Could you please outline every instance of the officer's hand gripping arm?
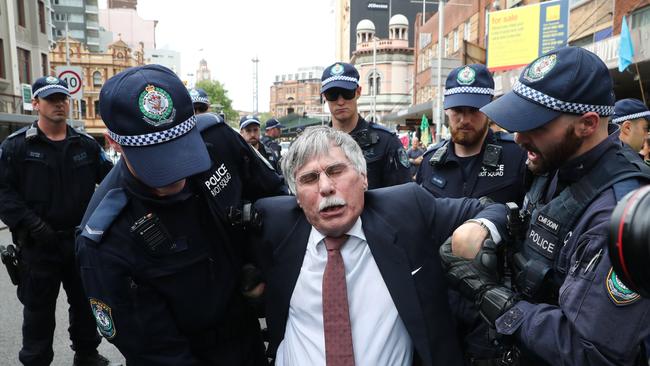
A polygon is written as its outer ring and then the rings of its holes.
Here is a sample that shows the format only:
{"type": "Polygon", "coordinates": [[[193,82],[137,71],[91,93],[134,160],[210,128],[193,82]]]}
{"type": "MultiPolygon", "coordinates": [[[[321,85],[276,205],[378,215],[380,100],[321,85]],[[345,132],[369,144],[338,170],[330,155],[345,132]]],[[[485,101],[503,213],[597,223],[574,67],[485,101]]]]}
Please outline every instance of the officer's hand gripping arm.
{"type": "Polygon", "coordinates": [[[440,257],[451,287],[459,291],[461,295],[475,303],[479,309],[482,317],[492,326],[497,318],[507,311],[517,301],[514,293],[500,284],[501,279],[499,254],[497,245],[490,239],[485,240],[476,256],[471,260],[455,256],[451,249],[451,239],[449,239],[440,247],[440,257]]]}

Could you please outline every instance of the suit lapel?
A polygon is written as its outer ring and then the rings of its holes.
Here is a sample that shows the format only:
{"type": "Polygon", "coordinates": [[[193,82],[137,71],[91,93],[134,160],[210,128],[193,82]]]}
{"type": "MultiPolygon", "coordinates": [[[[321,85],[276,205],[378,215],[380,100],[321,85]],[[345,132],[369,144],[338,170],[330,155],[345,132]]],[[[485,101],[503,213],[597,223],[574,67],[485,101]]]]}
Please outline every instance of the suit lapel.
{"type": "Polygon", "coordinates": [[[297,218],[295,224],[282,241],[273,251],[273,263],[268,282],[270,286],[267,293],[272,296],[267,303],[274,308],[270,313],[280,315],[274,320],[279,323],[273,328],[277,331],[271,335],[275,348],[284,337],[284,336],[290,301],[304,258],[307,243],[311,229],[311,225],[307,221],[302,212],[297,218]]]}
{"type": "Polygon", "coordinates": [[[366,206],[362,214],[362,222],[363,230],[372,254],[399,314],[409,333],[416,349],[421,358],[425,360],[425,364],[431,364],[431,356],[429,346],[429,337],[418,294],[411,273],[412,269],[406,251],[398,245],[397,231],[387,222],[381,218],[379,214],[366,206]]]}

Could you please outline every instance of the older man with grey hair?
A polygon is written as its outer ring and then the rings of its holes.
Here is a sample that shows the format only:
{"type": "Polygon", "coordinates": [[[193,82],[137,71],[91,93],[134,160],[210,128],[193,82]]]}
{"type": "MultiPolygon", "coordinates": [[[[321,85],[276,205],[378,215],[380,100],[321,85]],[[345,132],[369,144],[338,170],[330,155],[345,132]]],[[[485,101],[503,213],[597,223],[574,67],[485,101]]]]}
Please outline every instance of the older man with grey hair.
{"type": "Polygon", "coordinates": [[[476,199],[436,199],[414,183],[368,191],[366,164],[360,147],[348,134],[325,126],[309,127],[295,140],[282,163],[283,172],[295,197],[280,197],[260,200],[256,205],[264,221],[262,230],[253,236],[253,245],[266,281],[266,313],[270,336],[270,350],[276,365],[413,365],[461,365],[462,361],[446,297],[447,289],[438,258],[438,246],[458,227],[453,240],[482,241],[489,235],[498,241],[505,225],[505,208],[499,204],[483,208],[476,199]]]}

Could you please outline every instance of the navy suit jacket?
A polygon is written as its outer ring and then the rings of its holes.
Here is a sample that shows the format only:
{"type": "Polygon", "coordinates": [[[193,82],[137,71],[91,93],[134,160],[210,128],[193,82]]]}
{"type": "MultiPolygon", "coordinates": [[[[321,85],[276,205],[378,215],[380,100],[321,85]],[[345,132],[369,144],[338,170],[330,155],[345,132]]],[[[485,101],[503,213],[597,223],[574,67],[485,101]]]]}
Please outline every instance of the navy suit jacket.
{"type": "MultiPolygon", "coordinates": [[[[475,217],[484,217],[495,223],[502,234],[505,229],[506,208],[499,204],[491,205],[484,209],[477,200],[436,198],[414,183],[366,191],[364,208],[361,216],[363,229],[369,246],[385,283],[415,347],[415,363],[426,365],[462,365],[462,359],[448,302],[446,285],[438,254],[439,245],[451,235],[452,231],[466,220],[475,217]]],[[[290,300],[300,272],[310,232],[312,227],[293,196],[264,198],[255,204],[264,219],[262,230],[255,235],[253,242],[257,259],[266,277],[266,316],[270,339],[269,349],[273,355],[284,336],[290,300]]],[[[368,299],[368,306],[372,306],[373,299],[368,299]]]]}

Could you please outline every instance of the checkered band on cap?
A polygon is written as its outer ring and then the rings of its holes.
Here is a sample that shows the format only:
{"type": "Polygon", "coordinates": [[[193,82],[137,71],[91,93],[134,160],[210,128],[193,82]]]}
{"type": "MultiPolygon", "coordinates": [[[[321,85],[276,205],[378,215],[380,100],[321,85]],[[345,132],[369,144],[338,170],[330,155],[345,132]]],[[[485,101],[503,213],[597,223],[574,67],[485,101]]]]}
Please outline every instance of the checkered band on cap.
{"type": "Polygon", "coordinates": [[[202,97],[198,96],[196,97],[192,97],[192,102],[195,103],[202,103],[209,104],[209,101],[207,97],[202,97]]]}
{"type": "Polygon", "coordinates": [[[645,112],[641,112],[624,116],[618,117],[613,119],[612,122],[614,123],[618,123],[639,118],[646,117],[650,116],[650,111],[643,111],[645,112]]]}
{"type": "Polygon", "coordinates": [[[465,94],[475,94],[494,95],[494,89],[490,88],[474,87],[464,86],[462,87],[458,87],[452,88],[445,90],[444,95],[465,94]]]}
{"type": "Polygon", "coordinates": [[[68,92],[68,89],[61,85],[57,84],[52,84],[54,85],[47,85],[40,88],[36,90],[33,94],[33,98],[35,98],[39,95],[38,94],[46,90],[53,89],[60,89],[63,91],[68,92]]]}
{"type": "Polygon", "coordinates": [[[565,113],[581,114],[589,112],[595,112],[602,116],[609,116],[614,114],[614,106],[600,105],[593,105],[568,102],[562,101],[529,87],[517,81],[512,90],[517,94],[521,96],[534,101],[550,109],[565,113]]]}
{"type": "Polygon", "coordinates": [[[334,81],[341,80],[346,81],[353,82],[358,84],[358,79],[352,77],[341,75],[336,75],[328,78],[322,81],[322,86],[324,86],[329,83],[334,81]]]}
{"type": "Polygon", "coordinates": [[[148,146],[158,144],[172,140],[181,136],[189,132],[197,123],[194,115],[187,120],[167,130],[141,135],[125,136],[119,135],[109,130],[108,131],[110,137],[121,146],[148,146]]]}

